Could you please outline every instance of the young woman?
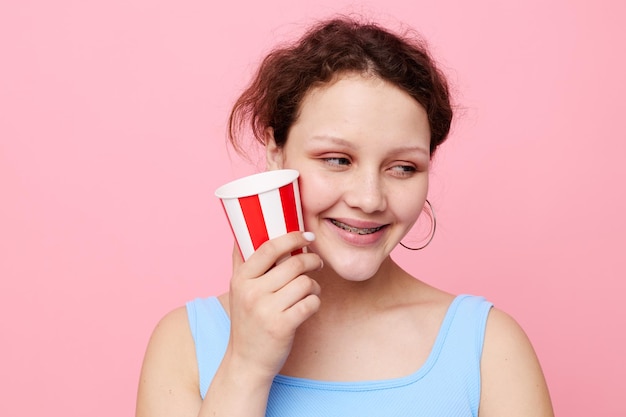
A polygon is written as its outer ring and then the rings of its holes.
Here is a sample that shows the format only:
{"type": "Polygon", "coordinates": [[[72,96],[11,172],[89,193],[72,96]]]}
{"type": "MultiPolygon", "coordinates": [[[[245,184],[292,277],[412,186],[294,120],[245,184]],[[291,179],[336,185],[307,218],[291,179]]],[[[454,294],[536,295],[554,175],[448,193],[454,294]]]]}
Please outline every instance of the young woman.
{"type": "Polygon", "coordinates": [[[230,133],[236,147],[242,149],[238,134],[249,122],[257,139],[266,147],[267,169],[293,168],[299,170],[305,233],[296,232],[266,242],[244,263],[234,250],[230,293],[194,301],[164,317],[154,331],[143,364],[137,404],[137,417],[204,416],[250,417],[263,416],[414,416],[547,417],[553,414],[546,384],[530,342],[515,321],[479,296],[453,296],[416,279],[394,262],[389,253],[402,241],[426,207],[431,157],[448,134],[452,113],[446,81],[421,43],[392,33],[378,25],[340,18],[316,24],[295,44],[275,50],[266,57],[253,81],[237,102],[230,117],[230,133]],[[308,250],[273,267],[285,254],[304,246],[308,250]]]}

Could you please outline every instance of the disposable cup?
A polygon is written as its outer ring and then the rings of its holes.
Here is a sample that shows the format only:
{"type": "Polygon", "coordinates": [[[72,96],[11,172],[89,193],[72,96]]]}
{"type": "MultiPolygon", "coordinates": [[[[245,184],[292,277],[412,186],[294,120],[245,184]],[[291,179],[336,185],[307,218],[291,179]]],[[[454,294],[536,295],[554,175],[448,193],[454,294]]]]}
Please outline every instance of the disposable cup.
{"type": "MultiPolygon", "coordinates": [[[[244,260],[248,259],[264,242],[292,231],[304,231],[299,188],[298,183],[299,171],[290,169],[268,171],[244,177],[228,183],[220,187],[215,191],[215,195],[220,199],[239,249],[244,260]]],[[[302,251],[298,250],[291,255],[302,251]]]]}

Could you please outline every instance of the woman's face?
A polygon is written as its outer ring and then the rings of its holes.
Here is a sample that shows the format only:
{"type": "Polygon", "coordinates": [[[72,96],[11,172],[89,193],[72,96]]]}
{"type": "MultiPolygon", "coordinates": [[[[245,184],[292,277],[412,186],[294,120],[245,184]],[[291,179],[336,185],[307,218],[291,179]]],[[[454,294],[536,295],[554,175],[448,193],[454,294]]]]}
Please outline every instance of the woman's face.
{"type": "Polygon", "coordinates": [[[376,77],[348,74],[338,78],[335,82],[310,90],[303,101],[298,119],[291,127],[285,147],[277,148],[270,136],[267,147],[268,169],[290,168],[300,170],[300,183],[305,229],[316,234],[316,240],[310,249],[322,257],[325,264],[345,279],[356,281],[365,280],[373,276],[393,249],[415,223],[425,202],[428,186],[430,129],[426,113],[423,107],[403,90],[376,77]]]}

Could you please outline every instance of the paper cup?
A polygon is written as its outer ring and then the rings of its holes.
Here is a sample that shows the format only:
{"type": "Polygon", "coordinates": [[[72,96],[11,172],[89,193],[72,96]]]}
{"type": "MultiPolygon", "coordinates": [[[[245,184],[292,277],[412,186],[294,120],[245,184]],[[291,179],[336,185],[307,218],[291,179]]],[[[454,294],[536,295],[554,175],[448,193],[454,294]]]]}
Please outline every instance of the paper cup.
{"type": "MultiPolygon", "coordinates": [[[[274,170],[248,176],[228,183],[220,187],[215,191],[215,195],[220,199],[243,259],[247,260],[258,247],[268,240],[293,231],[304,231],[302,213],[298,183],[299,172],[295,170],[283,169],[285,170],[274,170]]],[[[291,254],[303,252],[300,250],[291,254]]]]}

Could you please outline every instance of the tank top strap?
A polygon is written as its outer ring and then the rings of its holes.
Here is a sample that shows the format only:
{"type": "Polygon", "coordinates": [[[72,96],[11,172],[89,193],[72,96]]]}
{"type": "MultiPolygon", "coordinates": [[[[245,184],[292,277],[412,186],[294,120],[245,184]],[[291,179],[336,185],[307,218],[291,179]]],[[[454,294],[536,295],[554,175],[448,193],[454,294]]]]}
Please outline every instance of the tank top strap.
{"type": "Polygon", "coordinates": [[[456,297],[451,306],[442,326],[443,337],[436,363],[430,371],[442,380],[456,381],[466,388],[473,412],[477,414],[480,396],[480,364],[488,315],[493,305],[483,297],[463,294],[456,297]]]}
{"type": "Polygon", "coordinates": [[[472,355],[476,360],[480,361],[484,339],[486,325],[489,312],[494,305],[481,296],[463,294],[456,297],[456,311],[454,311],[454,317],[450,324],[448,332],[448,338],[450,338],[448,346],[452,348],[457,347],[459,343],[467,346],[468,354],[472,355]]]}
{"type": "Polygon", "coordinates": [[[200,394],[204,398],[211,382],[224,356],[228,343],[230,332],[230,321],[228,316],[216,296],[207,298],[197,298],[191,301],[187,302],[186,306],[190,328],[195,343],[196,357],[198,362],[200,394]]]}

